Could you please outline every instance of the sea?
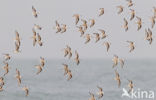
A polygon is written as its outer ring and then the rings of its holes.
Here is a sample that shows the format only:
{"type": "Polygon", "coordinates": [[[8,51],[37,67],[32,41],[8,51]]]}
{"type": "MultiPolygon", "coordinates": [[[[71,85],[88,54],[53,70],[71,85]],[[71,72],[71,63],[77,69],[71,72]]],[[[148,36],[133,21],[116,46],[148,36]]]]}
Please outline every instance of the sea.
{"type": "MultiPolygon", "coordinates": [[[[39,59],[17,59],[8,61],[9,65],[9,72],[4,78],[5,85],[3,87],[3,91],[0,92],[0,100],[89,100],[90,96],[89,92],[94,94],[96,100],[151,100],[156,100],[156,97],[150,98],[154,95],[150,93],[155,93],[154,96],[156,96],[156,59],[129,59],[125,60],[125,64],[123,68],[121,68],[120,63],[114,68],[112,68],[113,63],[111,59],[80,59],[80,64],[77,66],[73,59],[69,60],[70,59],[47,59],[44,68],[40,74],[36,75],[37,70],[34,66],[40,64],[39,59]],[[137,96],[135,97],[122,96],[123,92],[123,88],[127,90],[129,89],[128,84],[130,84],[128,80],[132,80],[134,87],[137,96]],[[64,68],[62,64],[68,64],[69,68],[72,72],[73,76],[71,80],[67,81],[68,76],[64,76],[64,68]],[[20,71],[21,75],[22,82],[20,86],[19,86],[15,77],[16,75],[16,67],[20,71]],[[117,82],[114,78],[115,78],[115,69],[119,73],[121,80],[121,85],[119,88],[117,82]],[[103,98],[99,99],[97,93],[99,90],[96,86],[102,87],[104,93],[103,98]],[[29,89],[29,94],[26,98],[25,93],[22,89],[26,85],[29,89]],[[147,91],[146,95],[139,98],[139,96],[143,91],[147,91]]],[[[3,76],[4,72],[2,60],[0,64],[1,68],[0,71],[0,75],[3,76]]]]}

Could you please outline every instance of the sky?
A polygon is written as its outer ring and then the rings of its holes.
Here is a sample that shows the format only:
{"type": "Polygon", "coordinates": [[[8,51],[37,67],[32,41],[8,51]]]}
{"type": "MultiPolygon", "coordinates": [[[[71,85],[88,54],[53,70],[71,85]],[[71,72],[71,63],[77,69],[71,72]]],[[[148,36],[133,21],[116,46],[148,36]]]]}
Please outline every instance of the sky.
{"type": "MultiPolygon", "coordinates": [[[[1,0],[0,7],[0,36],[0,54],[7,53],[11,54],[15,58],[26,58],[30,59],[33,58],[37,58],[41,56],[47,58],[63,58],[63,53],[62,49],[67,45],[71,46],[73,53],[76,49],[80,55],[80,59],[87,58],[112,58],[114,54],[118,55],[119,57],[128,58],[156,58],[156,53],[155,55],[156,47],[156,43],[155,39],[156,35],[155,30],[156,32],[156,26],[152,29],[154,38],[152,45],[149,45],[147,41],[144,40],[145,34],[145,28],[150,28],[151,26],[150,22],[150,18],[153,14],[153,6],[156,5],[156,0],[133,0],[134,4],[131,8],[136,10],[136,15],[142,18],[143,22],[143,26],[141,30],[137,32],[136,18],[129,22],[130,14],[130,8],[128,8],[126,0],[5,0],[1,0]],[[75,26],[73,14],[80,14],[80,18],[88,21],[90,19],[95,19],[96,23],[94,27],[87,30],[86,33],[92,34],[93,33],[98,32],[98,29],[104,29],[108,35],[107,39],[101,40],[97,43],[95,43],[95,39],[91,40],[91,42],[87,44],[84,44],[85,40],[84,38],[80,38],[80,34],[75,26]],[[43,43],[43,47],[39,47],[38,45],[35,47],[32,46],[32,41],[30,37],[33,35],[32,30],[33,24],[39,24],[43,29],[39,32],[42,38],[43,43]],[[14,43],[15,33],[15,29],[19,32],[21,39],[21,53],[17,54],[13,53],[15,47],[14,43]],[[53,28],[55,25],[55,19],[61,24],[67,24],[67,32],[60,34],[56,34],[53,28]],[[131,54],[129,51],[127,40],[134,41],[136,48],[131,54]],[[129,30],[126,33],[122,27],[124,22],[123,20],[125,17],[128,21],[129,30]],[[37,18],[32,17],[32,6],[34,6],[39,13],[37,18]],[[106,47],[102,44],[107,41],[112,43],[111,44],[110,50],[107,54],[106,47]],[[124,8],[124,12],[118,16],[117,12],[118,12],[117,6],[122,5],[124,8]],[[99,8],[105,8],[105,14],[98,18],[99,8]]],[[[81,20],[78,25],[82,24],[81,20]]]]}

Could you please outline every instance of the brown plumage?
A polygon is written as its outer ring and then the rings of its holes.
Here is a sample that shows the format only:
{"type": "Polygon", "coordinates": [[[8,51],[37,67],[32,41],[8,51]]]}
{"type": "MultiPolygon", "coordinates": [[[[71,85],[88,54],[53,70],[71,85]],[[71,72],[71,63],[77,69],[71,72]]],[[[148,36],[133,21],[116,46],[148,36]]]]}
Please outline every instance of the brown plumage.
{"type": "Polygon", "coordinates": [[[32,13],[35,18],[39,17],[38,16],[36,9],[35,10],[34,6],[32,6],[32,13]]]}
{"type": "Polygon", "coordinates": [[[133,20],[135,16],[135,10],[131,9],[130,8],[131,12],[130,11],[131,15],[130,20],[133,20]]]}
{"type": "Polygon", "coordinates": [[[35,28],[32,29],[33,35],[31,38],[33,39],[33,46],[35,46],[37,42],[37,34],[35,30],[33,29],[35,28]]]}
{"type": "Polygon", "coordinates": [[[115,80],[117,81],[118,85],[119,88],[121,84],[120,75],[119,74],[115,69],[115,76],[116,74],[115,80]]]}
{"type": "Polygon", "coordinates": [[[42,70],[42,66],[41,65],[37,65],[35,66],[38,70],[36,74],[38,75],[42,70]]]}
{"type": "Polygon", "coordinates": [[[135,49],[134,42],[130,41],[126,41],[129,43],[129,48],[130,48],[129,52],[131,52],[135,49]]]}
{"type": "Polygon", "coordinates": [[[142,19],[141,18],[136,16],[137,20],[137,24],[138,28],[137,27],[138,32],[142,27],[142,19]]]}
{"type": "Polygon", "coordinates": [[[73,16],[75,19],[75,25],[77,25],[79,21],[80,17],[80,15],[78,14],[74,14],[73,16]]]}
{"type": "Polygon", "coordinates": [[[121,14],[123,11],[123,6],[117,6],[118,10],[119,8],[118,14],[121,14]]]}
{"type": "Polygon", "coordinates": [[[111,43],[107,42],[104,42],[105,47],[106,45],[107,53],[109,51],[111,43]]]}
{"type": "Polygon", "coordinates": [[[25,91],[25,96],[28,96],[29,95],[29,91],[28,86],[27,88],[26,86],[21,89],[24,91],[25,91]]]}
{"type": "Polygon", "coordinates": [[[113,62],[113,68],[118,65],[118,56],[116,55],[115,54],[112,60],[113,62]]]}
{"type": "Polygon", "coordinates": [[[41,47],[43,44],[42,39],[39,33],[37,33],[37,42],[41,47]]]}
{"type": "Polygon", "coordinates": [[[98,96],[99,99],[103,97],[104,93],[102,88],[98,86],[97,87],[99,90],[98,94],[97,92],[98,96]]]}
{"type": "Polygon", "coordinates": [[[100,8],[99,11],[99,16],[102,16],[104,13],[104,8],[100,8]]]}
{"type": "Polygon", "coordinates": [[[21,77],[20,72],[16,67],[16,78],[18,82],[18,86],[19,85],[21,84],[21,77]]]}

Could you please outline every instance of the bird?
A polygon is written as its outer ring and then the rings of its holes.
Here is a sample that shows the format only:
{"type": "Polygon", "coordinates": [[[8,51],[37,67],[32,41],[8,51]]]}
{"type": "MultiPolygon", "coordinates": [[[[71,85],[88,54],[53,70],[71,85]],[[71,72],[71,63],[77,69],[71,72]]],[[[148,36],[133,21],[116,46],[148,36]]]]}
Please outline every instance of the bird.
{"type": "Polygon", "coordinates": [[[135,10],[131,9],[129,10],[131,10],[130,14],[131,14],[130,20],[133,20],[135,16],[135,10]]]}
{"type": "Polygon", "coordinates": [[[85,33],[82,26],[78,26],[76,27],[80,29],[78,31],[82,34],[80,36],[81,38],[84,34],[85,33]]]}
{"type": "Polygon", "coordinates": [[[116,55],[115,54],[112,60],[113,62],[113,68],[118,65],[118,56],[116,55]]]}
{"type": "Polygon", "coordinates": [[[38,75],[42,70],[42,66],[41,65],[37,65],[35,66],[38,70],[36,74],[38,75]]]}
{"type": "Polygon", "coordinates": [[[19,34],[17,30],[15,30],[15,36],[16,34],[15,41],[20,47],[20,42],[21,44],[20,39],[21,41],[19,34]]]}
{"type": "Polygon", "coordinates": [[[128,88],[129,86],[129,90],[128,93],[132,92],[133,86],[133,81],[131,80],[127,80],[129,81],[128,88]]]}
{"type": "Polygon", "coordinates": [[[101,39],[103,39],[107,37],[106,32],[105,34],[105,30],[99,29],[99,30],[101,33],[101,39]]]}
{"type": "Polygon", "coordinates": [[[82,19],[80,20],[83,22],[82,27],[83,25],[83,30],[86,31],[88,27],[87,22],[86,20],[82,19]]]}
{"type": "Polygon", "coordinates": [[[80,61],[79,59],[79,55],[77,51],[75,49],[75,53],[76,57],[74,59],[77,65],[79,65],[80,61]]]}
{"type": "Polygon", "coordinates": [[[128,29],[128,22],[124,17],[124,23],[123,27],[125,30],[126,32],[128,29]]]}
{"type": "Polygon", "coordinates": [[[6,53],[8,54],[3,54],[4,56],[5,61],[12,59],[11,58],[10,54],[6,53]]]}
{"type": "Polygon", "coordinates": [[[90,28],[94,26],[95,24],[95,20],[93,19],[88,20],[91,22],[90,27],[90,28]]]}
{"type": "Polygon", "coordinates": [[[100,8],[99,11],[99,15],[97,16],[102,16],[104,13],[104,8],[100,8]]]}
{"type": "Polygon", "coordinates": [[[64,75],[68,75],[67,74],[69,70],[68,65],[66,64],[62,64],[64,67],[64,75]]]}
{"type": "Polygon", "coordinates": [[[72,56],[72,51],[71,50],[67,52],[69,52],[69,54],[68,58],[70,59],[72,56]]]}
{"type": "Polygon", "coordinates": [[[3,85],[0,85],[0,92],[4,91],[3,90],[3,85]]]}
{"type": "Polygon", "coordinates": [[[18,86],[19,85],[21,84],[21,77],[20,72],[16,67],[16,78],[18,82],[18,86]]]}
{"type": "Polygon", "coordinates": [[[155,24],[155,18],[153,17],[151,17],[151,28],[153,28],[155,24]]]}
{"type": "Polygon", "coordinates": [[[68,76],[68,80],[67,78],[68,82],[72,77],[72,74],[70,69],[69,69],[67,74],[68,76]]]}
{"type": "Polygon", "coordinates": [[[118,70],[115,70],[115,74],[116,74],[115,80],[117,81],[118,85],[119,88],[121,84],[120,76],[118,72],[116,71],[118,70]]]}
{"type": "Polygon", "coordinates": [[[40,25],[34,24],[34,29],[42,30],[42,27],[40,25]]]}
{"type": "Polygon", "coordinates": [[[20,51],[19,52],[20,46],[16,41],[15,43],[15,48],[14,53],[19,53],[20,51]]]}
{"type": "Polygon", "coordinates": [[[42,39],[39,33],[37,33],[37,42],[41,47],[43,44],[43,43],[41,39],[42,39]]]}
{"type": "Polygon", "coordinates": [[[61,30],[61,34],[62,33],[66,32],[67,29],[66,24],[62,24],[61,30]]]}
{"type": "Polygon", "coordinates": [[[93,33],[95,36],[96,41],[94,42],[97,43],[100,39],[100,34],[98,33],[93,33]]]}
{"type": "Polygon", "coordinates": [[[40,57],[40,61],[41,67],[44,67],[45,63],[45,59],[42,57],[40,57]]]}
{"type": "Polygon", "coordinates": [[[105,47],[106,45],[107,53],[109,51],[111,43],[107,42],[104,42],[105,47]]]}
{"type": "Polygon", "coordinates": [[[4,75],[8,74],[9,70],[9,66],[8,62],[2,62],[6,65],[2,68],[6,71],[5,72],[3,76],[6,76],[4,75]]]}
{"type": "Polygon", "coordinates": [[[124,65],[124,59],[119,59],[119,60],[121,67],[122,69],[124,65]]]}
{"type": "Polygon", "coordinates": [[[39,17],[38,16],[38,13],[34,7],[33,5],[32,7],[32,13],[35,18],[39,17]]]}
{"type": "Polygon", "coordinates": [[[24,86],[22,89],[24,92],[25,90],[25,96],[28,96],[29,95],[29,91],[28,87],[24,86]]]}
{"type": "Polygon", "coordinates": [[[78,14],[74,14],[73,16],[75,19],[75,25],[77,25],[79,21],[80,17],[80,15],[78,14]]]}
{"type": "Polygon", "coordinates": [[[134,5],[132,1],[133,0],[127,0],[128,2],[128,7],[130,7],[134,5]]]}
{"type": "Polygon", "coordinates": [[[121,5],[116,7],[119,9],[118,14],[121,14],[123,11],[123,5],[122,7],[121,5]]]}
{"type": "Polygon", "coordinates": [[[148,28],[148,32],[145,28],[145,40],[149,41],[149,44],[152,44],[153,39],[152,35],[152,31],[148,28]]]}
{"type": "Polygon", "coordinates": [[[86,34],[85,38],[86,38],[85,44],[87,44],[89,42],[91,38],[90,34],[86,34]]]}
{"type": "Polygon", "coordinates": [[[156,7],[153,7],[154,14],[154,18],[156,18],[156,7]]]}
{"type": "Polygon", "coordinates": [[[99,90],[98,94],[97,92],[98,96],[99,99],[103,97],[104,93],[102,88],[98,86],[97,87],[99,90]]]}
{"type": "Polygon", "coordinates": [[[91,97],[87,100],[96,100],[93,93],[89,92],[89,93],[91,97]]]}
{"type": "Polygon", "coordinates": [[[6,83],[4,83],[4,78],[2,77],[0,77],[0,86],[2,86],[6,83]]]}
{"type": "Polygon", "coordinates": [[[141,29],[142,25],[142,19],[140,17],[136,16],[137,20],[137,22],[136,22],[138,26],[137,30],[139,31],[141,29]]]}
{"type": "Polygon", "coordinates": [[[61,28],[59,23],[56,21],[55,20],[56,27],[54,28],[58,31],[55,32],[57,33],[61,32],[61,28]]]}
{"type": "Polygon", "coordinates": [[[129,43],[129,48],[130,48],[129,52],[131,52],[135,49],[134,42],[130,41],[126,41],[129,43]]]}
{"type": "Polygon", "coordinates": [[[33,29],[35,28],[32,29],[33,35],[31,38],[33,39],[33,46],[35,46],[37,42],[37,34],[35,30],[33,29]]]}

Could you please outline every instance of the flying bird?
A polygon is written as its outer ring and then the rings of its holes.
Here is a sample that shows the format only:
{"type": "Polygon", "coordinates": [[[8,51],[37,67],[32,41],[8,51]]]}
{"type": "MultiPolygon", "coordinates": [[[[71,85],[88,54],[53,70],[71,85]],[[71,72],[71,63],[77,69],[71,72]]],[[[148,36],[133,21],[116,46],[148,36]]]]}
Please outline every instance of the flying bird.
{"type": "Polygon", "coordinates": [[[155,17],[151,17],[151,28],[153,28],[155,24],[155,17]]]}
{"type": "Polygon", "coordinates": [[[123,11],[123,6],[117,6],[118,10],[119,8],[118,14],[121,14],[123,11]]]}
{"type": "Polygon", "coordinates": [[[115,80],[117,81],[118,85],[119,88],[121,84],[120,75],[119,74],[115,69],[115,73],[116,75],[115,80]]]}
{"type": "Polygon", "coordinates": [[[31,38],[33,39],[33,46],[35,46],[37,42],[37,34],[35,30],[33,29],[35,28],[32,29],[33,35],[31,38]]]}
{"type": "Polygon", "coordinates": [[[104,42],[105,47],[106,45],[107,53],[109,51],[111,43],[107,42],[104,42]]]}
{"type": "Polygon", "coordinates": [[[98,33],[93,33],[95,36],[96,41],[94,42],[97,43],[100,39],[100,34],[98,33]]]}
{"type": "Polygon", "coordinates": [[[133,0],[127,0],[128,2],[128,7],[130,7],[134,5],[132,1],[133,0]]]}
{"type": "Polygon", "coordinates": [[[21,84],[21,77],[20,72],[16,67],[16,78],[18,82],[18,86],[19,85],[21,84]]]}
{"type": "Polygon", "coordinates": [[[72,77],[72,75],[71,70],[68,70],[67,76],[68,74],[68,80],[67,78],[68,82],[72,77]]]}
{"type": "Polygon", "coordinates": [[[118,65],[118,56],[116,55],[115,54],[112,60],[113,62],[113,68],[118,65]]]}
{"type": "Polygon", "coordinates": [[[121,67],[122,69],[124,65],[124,59],[119,59],[119,60],[121,67]]]}
{"type": "Polygon", "coordinates": [[[103,39],[107,37],[106,32],[105,34],[105,30],[99,29],[99,30],[101,33],[101,39],[103,39]]]}
{"type": "Polygon", "coordinates": [[[75,19],[75,25],[77,25],[79,21],[80,17],[80,15],[78,14],[74,14],[73,16],[75,19]]]}
{"type": "Polygon", "coordinates": [[[37,65],[35,66],[38,70],[36,74],[38,75],[42,70],[42,66],[41,65],[37,65]]]}
{"type": "Polygon", "coordinates": [[[80,36],[81,38],[84,34],[85,33],[82,26],[78,26],[76,27],[80,29],[78,31],[82,34],[80,36]]]}
{"type": "Polygon", "coordinates": [[[129,52],[131,52],[135,49],[134,42],[130,41],[126,41],[129,43],[129,48],[130,48],[129,52]]]}
{"type": "Polygon", "coordinates": [[[142,19],[141,18],[136,16],[137,20],[137,22],[136,22],[138,26],[137,30],[140,30],[142,26],[142,19]]]}
{"type": "Polygon", "coordinates": [[[56,21],[55,22],[56,26],[55,27],[56,31],[57,29],[56,33],[57,33],[61,32],[61,28],[59,23],[56,21]]]}
{"type": "Polygon", "coordinates": [[[68,75],[67,74],[69,70],[68,65],[66,64],[62,64],[64,67],[64,75],[68,75]]]}
{"type": "Polygon", "coordinates": [[[41,39],[42,39],[39,33],[37,33],[37,42],[41,47],[43,44],[43,43],[41,39]]]}
{"type": "Polygon", "coordinates": [[[132,92],[133,87],[133,83],[132,80],[129,80],[128,79],[129,83],[128,85],[129,89],[128,93],[132,92]]]}
{"type": "Polygon", "coordinates": [[[85,44],[87,44],[91,39],[91,38],[90,34],[86,34],[85,38],[86,38],[85,44]]]}
{"type": "Polygon", "coordinates": [[[26,86],[21,89],[24,91],[25,91],[25,96],[28,96],[29,95],[29,91],[28,86],[27,88],[26,86]]]}
{"type": "Polygon", "coordinates": [[[4,56],[5,61],[12,59],[11,58],[10,54],[3,54],[4,56]]]}
{"type": "Polygon", "coordinates": [[[42,57],[40,57],[40,61],[41,67],[44,67],[45,63],[45,59],[42,57]]]}
{"type": "Polygon", "coordinates": [[[34,24],[34,29],[42,30],[42,27],[40,25],[34,24]]]}
{"type": "Polygon", "coordinates": [[[9,64],[6,62],[2,62],[6,65],[2,68],[6,71],[5,72],[3,76],[6,76],[4,75],[8,74],[9,70],[9,64]]]}
{"type": "Polygon", "coordinates": [[[131,12],[130,13],[131,15],[130,20],[133,20],[135,16],[135,10],[131,9],[130,10],[131,12]]]}
{"type": "Polygon", "coordinates": [[[75,53],[76,57],[74,59],[77,65],[79,65],[80,61],[79,59],[79,55],[77,51],[75,49],[75,53]]]}
{"type": "Polygon", "coordinates": [[[90,27],[90,28],[94,26],[95,24],[95,20],[93,19],[88,20],[91,22],[90,27]]]}
{"type": "Polygon", "coordinates": [[[99,16],[102,16],[104,13],[104,8],[100,8],[99,11],[99,16]]]}
{"type": "Polygon", "coordinates": [[[126,32],[128,29],[128,22],[124,17],[124,23],[123,27],[125,30],[126,32]]]}
{"type": "Polygon", "coordinates": [[[35,18],[39,17],[38,16],[38,13],[34,7],[33,5],[32,7],[32,13],[35,18]]]}
{"type": "Polygon", "coordinates": [[[98,96],[99,99],[103,97],[104,93],[102,88],[98,86],[97,87],[99,90],[98,94],[97,92],[98,96]]]}
{"type": "Polygon", "coordinates": [[[87,100],[96,100],[93,93],[89,92],[89,93],[91,97],[87,100]]]}
{"type": "Polygon", "coordinates": [[[61,30],[61,34],[62,33],[66,32],[67,28],[68,27],[64,24],[62,24],[61,30]]]}

